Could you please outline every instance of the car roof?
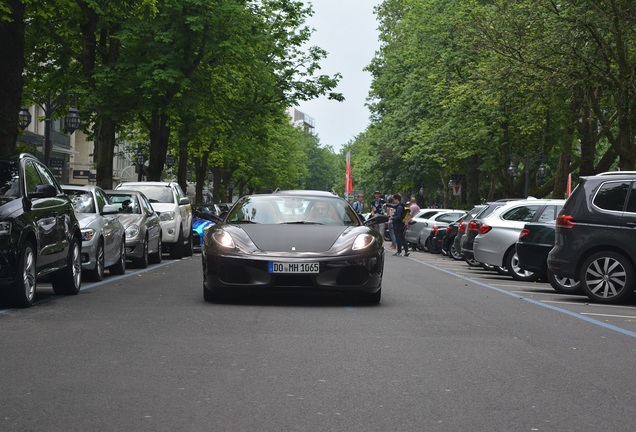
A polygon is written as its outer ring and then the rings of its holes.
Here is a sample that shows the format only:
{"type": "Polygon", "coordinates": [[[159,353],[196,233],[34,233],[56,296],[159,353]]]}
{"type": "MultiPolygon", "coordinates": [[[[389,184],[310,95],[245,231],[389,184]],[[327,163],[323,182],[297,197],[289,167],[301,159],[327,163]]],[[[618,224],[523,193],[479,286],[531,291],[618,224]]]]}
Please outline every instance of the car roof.
{"type": "Polygon", "coordinates": [[[169,186],[177,183],[176,182],[172,182],[150,181],[140,181],[142,182],[136,181],[138,182],[123,182],[118,185],[118,186],[122,186],[124,189],[126,185],[137,186],[141,185],[158,186],[169,186]]]}
{"type": "Polygon", "coordinates": [[[102,189],[98,186],[94,185],[90,185],[70,184],[63,184],[65,185],[61,185],[62,189],[73,189],[78,190],[93,191],[97,189],[102,189]]]}
{"type": "MultiPolygon", "coordinates": [[[[297,196],[295,195],[302,196],[315,196],[336,197],[340,197],[334,192],[315,190],[278,190],[266,195],[288,195],[297,196]]],[[[263,195],[262,193],[257,195],[263,195]]]]}

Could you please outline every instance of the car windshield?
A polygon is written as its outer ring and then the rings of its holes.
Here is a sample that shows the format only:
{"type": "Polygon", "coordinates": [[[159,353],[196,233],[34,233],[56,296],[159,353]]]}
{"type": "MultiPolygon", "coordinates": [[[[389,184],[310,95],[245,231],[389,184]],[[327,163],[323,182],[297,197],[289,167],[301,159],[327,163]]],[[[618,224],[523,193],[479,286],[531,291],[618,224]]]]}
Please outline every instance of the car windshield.
{"type": "Polygon", "coordinates": [[[141,214],[140,206],[136,195],[126,194],[109,194],[109,199],[111,204],[118,206],[118,212],[122,213],[135,214],[141,214]]]}
{"type": "Polygon", "coordinates": [[[228,223],[273,224],[290,224],[335,225],[343,226],[360,225],[360,221],[346,201],[336,197],[327,197],[271,195],[259,196],[255,195],[242,198],[226,217],[228,223]]]}
{"type": "Polygon", "coordinates": [[[131,189],[138,190],[144,193],[148,199],[152,203],[174,203],[175,201],[174,196],[172,190],[169,186],[157,185],[125,185],[125,189],[131,189]]]}
{"type": "Polygon", "coordinates": [[[64,189],[65,194],[71,199],[75,212],[80,213],[96,213],[96,207],[94,201],[93,196],[91,192],[82,190],[78,190],[64,189]]]}
{"type": "Polygon", "coordinates": [[[19,183],[19,176],[18,161],[10,161],[4,160],[0,162],[0,202],[6,202],[19,197],[20,196],[19,183]]]}

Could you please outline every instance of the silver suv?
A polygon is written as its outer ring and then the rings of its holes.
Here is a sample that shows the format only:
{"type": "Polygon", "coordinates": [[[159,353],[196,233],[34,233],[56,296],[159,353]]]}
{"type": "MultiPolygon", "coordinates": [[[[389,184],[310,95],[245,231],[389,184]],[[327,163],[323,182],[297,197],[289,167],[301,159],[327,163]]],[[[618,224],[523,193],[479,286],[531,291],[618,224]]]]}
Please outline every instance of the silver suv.
{"type": "Polygon", "coordinates": [[[192,256],[193,252],[192,237],[192,209],[189,198],[185,194],[177,182],[126,182],[118,185],[115,189],[136,190],[144,193],[154,209],[159,215],[162,228],[162,248],[169,250],[171,259],[179,259],[185,256],[192,256]]]}

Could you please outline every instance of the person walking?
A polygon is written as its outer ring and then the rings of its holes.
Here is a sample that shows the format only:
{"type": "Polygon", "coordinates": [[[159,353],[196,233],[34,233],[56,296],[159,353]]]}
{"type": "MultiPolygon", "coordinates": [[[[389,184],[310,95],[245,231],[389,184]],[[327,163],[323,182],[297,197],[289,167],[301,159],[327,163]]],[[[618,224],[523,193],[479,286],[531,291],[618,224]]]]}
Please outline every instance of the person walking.
{"type": "Polygon", "coordinates": [[[407,223],[413,218],[420,212],[420,208],[417,202],[415,197],[411,197],[410,202],[409,209],[409,213],[406,222],[407,223]]]}
{"type": "Polygon", "coordinates": [[[401,199],[402,199],[401,194],[397,193],[393,194],[395,212],[392,218],[393,228],[396,236],[397,246],[397,252],[392,255],[399,256],[402,254],[402,249],[404,249],[404,256],[409,256],[408,247],[405,237],[405,222],[406,212],[404,204],[402,204],[401,199]]]}
{"type": "Polygon", "coordinates": [[[391,244],[390,249],[395,250],[397,245],[395,232],[392,220],[395,210],[394,206],[393,208],[394,200],[392,196],[388,198],[388,202],[386,206],[387,212],[389,218],[387,223],[387,227],[391,240],[391,244]]]}
{"type": "Polygon", "coordinates": [[[364,209],[364,203],[363,201],[364,197],[361,193],[357,195],[357,199],[353,204],[353,208],[356,213],[360,215],[361,215],[364,209]]]}
{"type": "MultiPolygon", "coordinates": [[[[377,215],[381,215],[385,214],[386,202],[381,196],[381,192],[377,189],[374,193],[374,199],[371,203],[370,208],[371,206],[371,216],[377,215]]],[[[379,232],[384,239],[385,223],[376,223],[374,226],[378,232],[379,232]]]]}

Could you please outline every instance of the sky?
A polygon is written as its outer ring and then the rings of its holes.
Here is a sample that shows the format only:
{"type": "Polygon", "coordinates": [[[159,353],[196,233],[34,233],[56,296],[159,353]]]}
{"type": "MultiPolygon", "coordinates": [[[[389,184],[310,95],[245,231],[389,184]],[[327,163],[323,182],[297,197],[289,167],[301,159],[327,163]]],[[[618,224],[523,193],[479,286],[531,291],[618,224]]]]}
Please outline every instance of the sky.
{"type": "Polygon", "coordinates": [[[339,72],[343,75],[339,85],[334,91],[342,93],[345,98],[344,102],[329,100],[326,96],[310,101],[301,103],[297,108],[314,119],[316,131],[322,146],[330,145],[337,152],[348,142],[364,131],[369,123],[370,112],[365,105],[371,83],[371,75],[363,70],[371,61],[380,44],[378,40],[377,22],[373,11],[375,6],[381,3],[381,0],[315,0],[304,2],[313,4],[314,15],[307,20],[307,25],[315,29],[310,44],[325,49],[329,55],[321,62],[322,68],[320,73],[330,75],[339,72]]]}

